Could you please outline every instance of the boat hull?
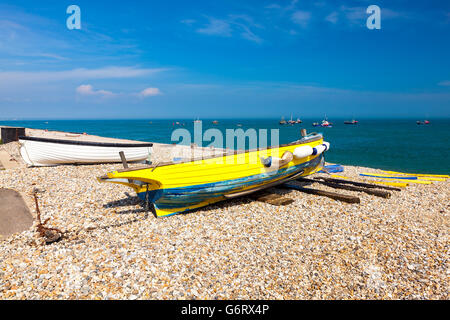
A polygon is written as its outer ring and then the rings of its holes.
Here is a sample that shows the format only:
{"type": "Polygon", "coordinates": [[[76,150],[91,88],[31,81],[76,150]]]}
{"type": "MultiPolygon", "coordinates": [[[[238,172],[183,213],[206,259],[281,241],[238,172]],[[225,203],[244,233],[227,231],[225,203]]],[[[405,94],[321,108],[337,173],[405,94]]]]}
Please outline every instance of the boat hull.
{"type": "Polygon", "coordinates": [[[179,164],[173,164],[157,167],[116,171],[99,178],[99,181],[122,184],[133,188],[139,197],[152,203],[158,217],[167,216],[201,207],[243,194],[249,193],[283,183],[297,177],[309,175],[323,169],[323,154],[315,154],[299,159],[295,158],[278,168],[268,168],[263,165],[259,158],[274,157],[281,157],[286,152],[293,152],[297,147],[307,145],[315,147],[323,144],[322,138],[312,141],[306,141],[301,143],[285,145],[278,148],[251,151],[243,153],[193,161],[179,164]],[[258,161],[249,161],[256,158],[258,161]]]}
{"type": "Polygon", "coordinates": [[[19,139],[21,145],[20,152],[23,159],[29,166],[53,166],[63,164],[84,164],[107,163],[121,162],[119,152],[123,151],[128,162],[141,161],[146,160],[151,152],[151,143],[141,147],[139,144],[133,144],[83,143],[72,141],[68,144],[66,140],[41,139],[43,141],[33,140],[30,137],[19,139]]]}
{"type": "MultiPolygon", "coordinates": [[[[274,182],[283,183],[289,181],[291,177],[298,177],[302,176],[302,171],[312,171],[320,165],[323,156],[319,156],[312,160],[299,165],[279,170],[276,175],[271,175],[263,174],[237,179],[199,185],[175,188],[166,188],[149,191],[148,196],[149,201],[153,203],[157,216],[168,216],[187,211],[231,198],[234,193],[249,191],[256,189],[260,190],[266,185],[274,186],[274,182]]],[[[145,201],[147,192],[144,187],[137,194],[140,199],[145,201]]]]}

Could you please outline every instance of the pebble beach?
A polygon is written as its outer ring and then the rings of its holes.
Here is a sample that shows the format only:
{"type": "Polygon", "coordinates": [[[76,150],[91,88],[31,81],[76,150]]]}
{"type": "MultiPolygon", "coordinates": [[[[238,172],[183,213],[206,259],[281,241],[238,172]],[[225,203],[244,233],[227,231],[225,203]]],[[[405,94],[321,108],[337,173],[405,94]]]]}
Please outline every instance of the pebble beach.
{"type": "MultiPolygon", "coordinates": [[[[450,181],[436,182],[430,185],[412,184],[400,192],[392,191],[392,198],[386,199],[358,192],[339,190],[340,193],[356,195],[361,198],[361,204],[349,204],[292,190],[274,188],[270,190],[295,200],[290,205],[275,206],[245,197],[208,206],[189,213],[159,219],[144,211],[141,203],[128,187],[118,185],[98,183],[96,177],[120,168],[122,164],[114,164],[28,168],[21,161],[16,142],[0,146],[19,162],[18,168],[0,170],[0,188],[14,189],[22,194],[35,216],[31,193],[37,189],[42,220],[49,219],[47,225],[64,231],[61,241],[46,245],[34,226],[29,230],[0,239],[0,299],[448,299],[449,283],[449,211],[450,181]]],[[[343,174],[356,180],[370,182],[357,175],[361,172],[382,172],[376,169],[346,166],[343,174]]],[[[337,190],[315,183],[310,187],[332,191],[337,190]]]]}

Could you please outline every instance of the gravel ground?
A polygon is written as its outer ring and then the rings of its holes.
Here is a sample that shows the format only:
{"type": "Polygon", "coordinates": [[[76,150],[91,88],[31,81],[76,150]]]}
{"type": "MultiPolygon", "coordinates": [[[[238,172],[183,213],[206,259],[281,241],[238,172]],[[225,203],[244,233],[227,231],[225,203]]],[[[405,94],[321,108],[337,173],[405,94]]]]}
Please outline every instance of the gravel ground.
{"type": "MultiPolygon", "coordinates": [[[[119,167],[120,164],[88,166],[67,166],[40,168],[19,168],[0,171],[0,188],[12,188],[28,196],[34,188],[40,189],[39,200],[43,220],[50,218],[48,225],[65,231],[64,238],[56,243],[44,245],[35,228],[0,240],[0,299],[448,299],[449,261],[449,182],[437,182],[430,185],[412,185],[386,199],[344,190],[336,192],[358,195],[362,204],[346,204],[328,198],[279,189],[273,190],[296,200],[288,206],[274,206],[244,198],[228,201],[200,209],[191,213],[156,219],[152,214],[147,215],[131,190],[124,186],[100,183],[94,178],[119,167]]],[[[378,170],[346,166],[343,175],[356,178],[358,172],[378,170]]],[[[16,156],[16,143],[0,146],[16,156]]],[[[315,183],[312,187],[336,191],[315,183]]]]}

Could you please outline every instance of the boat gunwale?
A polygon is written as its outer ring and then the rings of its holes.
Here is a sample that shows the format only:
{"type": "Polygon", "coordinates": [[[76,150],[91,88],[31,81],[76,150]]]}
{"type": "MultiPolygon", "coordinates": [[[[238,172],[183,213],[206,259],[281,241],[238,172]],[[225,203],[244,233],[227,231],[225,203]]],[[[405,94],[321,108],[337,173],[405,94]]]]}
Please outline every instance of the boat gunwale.
{"type": "Polygon", "coordinates": [[[43,142],[60,144],[75,145],[86,146],[109,147],[135,148],[144,147],[152,147],[154,143],[122,143],[102,142],[86,141],[74,140],[54,139],[38,137],[19,136],[19,140],[39,142],[43,142]]]}
{"type": "MultiPolygon", "coordinates": [[[[323,139],[323,136],[320,134],[314,134],[316,135],[307,140],[302,139],[289,143],[276,146],[273,146],[265,148],[258,148],[247,150],[236,150],[228,151],[218,155],[211,155],[206,157],[202,157],[192,158],[186,161],[174,162],[173,161],[161,162],[155,164],[149,165],[140,166],[132,168],[121,169],[115,170],[119,173],[135,171],[154,168],[155,169],[158,167],[173,165],[183,164],[197,161],[223,157],[227,156],[247,153],[251,152],[268,150],[286,147],[298,144],[303,144],[323,139]]],[[[106,174],[105,176],[100,177],[100,179],[104,178],[108,178],[106,174]]]]}

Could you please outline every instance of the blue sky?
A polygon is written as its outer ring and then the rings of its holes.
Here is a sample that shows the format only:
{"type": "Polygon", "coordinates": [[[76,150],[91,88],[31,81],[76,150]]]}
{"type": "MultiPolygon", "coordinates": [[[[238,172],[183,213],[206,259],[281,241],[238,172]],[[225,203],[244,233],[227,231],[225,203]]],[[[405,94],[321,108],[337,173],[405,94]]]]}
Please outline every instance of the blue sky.
{"type": "Polygon", "coordinates": [[[322,117],[325,113],[330,117],[450,117],[450,1],[371,0],[367,1],[285,1],[279,0],[257,1],[114,1],[30,1],[16,0],[0,2],[0,119],[109,118],[233,118],[297,116],[302,117],[322,117]],[[381,30],[370,30],[366,27],[367,7],[373,3],[381,8],[381,30]],[[77,4],[81,10],[81,30],[67,30],[67,6],[77,4]]]}

